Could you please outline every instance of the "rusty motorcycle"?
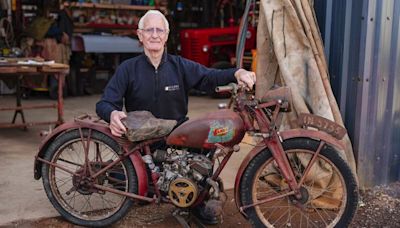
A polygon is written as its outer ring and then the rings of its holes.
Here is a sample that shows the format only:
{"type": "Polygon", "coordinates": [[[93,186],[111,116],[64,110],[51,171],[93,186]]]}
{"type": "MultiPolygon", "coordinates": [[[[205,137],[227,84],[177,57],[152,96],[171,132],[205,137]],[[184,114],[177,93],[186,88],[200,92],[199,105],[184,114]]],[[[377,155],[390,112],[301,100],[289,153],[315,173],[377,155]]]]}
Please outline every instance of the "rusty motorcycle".
{"type": "MultiPolygon", "coordinates": [[[[283,113],[290,111],[291,99],[290,89],[285,87],[268,91],[262,99],[256,99],[243,88],[233,84],[226,86],[218,87],[219,91],[230,91],[232,95],[229,106],[207,114],[200,118],[187,121],[164,135],[135,142],[130,141],[125,137],[117,137],[112,135],[106,123],[89,115],[79,117],[58,127],[45,138],[35,159],[34,174],[35,179],[43,179],[44,189],[51,203],[65,219],[75,224],[86,226],[107,226],[120,220],[131,207],[141,207],[137,202],[162,203],[171,203],[181,212],[188,211],[201,204],[217,215],[221,214],[223,202],[226,198],[222,180],[218,177],[233,153],[241,151],[239,145],[246,133],[257,138],[257,143],[245,158],[237,172],[234,188],[234,197],[238,210],[255,227],[345,227],[349,225],[356,211],[358,200],[358,190],[356,180],[348,165],[342,158],[339,153],[344,147],[340,140],[346,134],[346,130],[332,121],[309,114],[301,114],[298,119],[299,128],[280,131],[283,113]],[[153,149],[152,145],[160,140],[166,142],[166,149],[153,149]]],[[[186,220],[178,219],[184,226],[186,220]]]]}

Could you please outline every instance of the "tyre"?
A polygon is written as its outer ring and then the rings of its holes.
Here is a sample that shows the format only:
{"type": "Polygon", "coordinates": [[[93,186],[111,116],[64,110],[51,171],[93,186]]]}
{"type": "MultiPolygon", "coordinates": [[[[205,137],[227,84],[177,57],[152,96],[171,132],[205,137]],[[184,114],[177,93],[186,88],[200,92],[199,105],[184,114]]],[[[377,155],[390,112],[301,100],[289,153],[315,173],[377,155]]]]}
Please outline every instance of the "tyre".
{"type": "Polygon", "coordinates": [[[93,130],[90,139],[88,157],[88,163],[85,163],[85,154],[84,150],[89,132],[87,129],[82,129],[85,145],[83,145],[80,134],[78,130],[73,130],[65,133],[59,136],[53,141],[45,152],[44,159],[74,172],[74,175],[65,171],[60,168],[43,163],[42,170],[43,183],[45,191],[50,201],[57,211],[67,220],[77,225],[93,227],[108,226],[120,220],[127,212],[134,202],[125,196],[120,195],[105,191],[99,190],[91,186],[92,183],[126,192],[137,193],[137,176],[132,164],[129,159],[124,159],[112,167],[92,181],[86,178],[84,166],[89,167],[94,172],[98,171],[106,166],[118,158],[121,151],[120,146],[112,139],[104,134],[93,130]]]}
{"type": "Polygon", "coordinates": [[[252,159],[243,174],[240,184],[240,201],[242,206],[252,204],[256,204],[260,201],[271,197],[271,201],[247,208],[244,212],[246,213],[251,224],[255,227],[348,227],[355,213],[358,202],[358,190],[356,181],[348,165],[331,146],[325,145],[316,159],[307,176],[303,177],[304,170],[308,163],[319,146],[319,141],[307,138],[286,139],[282,144],[284,149],[291,164],[292,169],[298,182],[301,178],[305,178],[300,190],[301,196],[300,200],[293,195],[272,199],[273,196],[278,196],[290,192],[287,182],[283,178],[275,160],[270,152],[267,148],[252,159]]]}

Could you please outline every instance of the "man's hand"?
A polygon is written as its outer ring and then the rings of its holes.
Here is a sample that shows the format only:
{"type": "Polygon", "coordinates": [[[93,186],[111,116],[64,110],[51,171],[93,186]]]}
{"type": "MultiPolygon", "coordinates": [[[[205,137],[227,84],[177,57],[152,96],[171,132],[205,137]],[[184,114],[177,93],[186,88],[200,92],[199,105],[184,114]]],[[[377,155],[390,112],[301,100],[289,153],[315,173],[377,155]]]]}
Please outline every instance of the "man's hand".
{"type": "Polygon", "coordinates": [[[245,85],[251,90],[256,81],[256,76],[254,72],[249,71],[242,69],[240,69],[236,71],[234,75],[236,78],[238,82],[238,84],[243,85],[245,85]]]}
{"type": "Polygon", "coordinates": [[[111,133],[115,136],[121,137],[122,135],[123,134],[127,132],[126,127],[122,124],[121,119],[126,117],[128,116],[124,113],[126,112],[120,111],[115,110],[111,112],[110,119],[110,124],[109,126],[111,130],[111,133]]]}

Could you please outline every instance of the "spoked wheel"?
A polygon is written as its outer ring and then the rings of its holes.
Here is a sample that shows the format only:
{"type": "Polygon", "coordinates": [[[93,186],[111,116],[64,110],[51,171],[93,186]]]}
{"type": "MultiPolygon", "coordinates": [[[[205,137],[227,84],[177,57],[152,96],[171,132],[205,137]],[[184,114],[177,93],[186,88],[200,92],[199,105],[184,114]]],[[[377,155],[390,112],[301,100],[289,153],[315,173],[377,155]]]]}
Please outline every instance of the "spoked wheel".
{"type": "Polygon", "coordinates": [[[242,206],[256,204],[256,206],[247,208],[245,212],[249,217],[250,222],[256,227],[347,227],[354,215],[357,207],[358,199],[358,193],[355,179],[348,165],[331,146],[324,145],[320,153],[316,158],[315,162],[306,176],[303,175],[309,162],[315,153],[319,145],[319,141],[303,138],[283,141],[283,147],[287,155],[298,182],[303,178],[304,180],[297,197],[289,194],[291,192],[285,179],[283,178],[275,160],[269,150],[267,149],[256,156],[250,163],[245,171],[240,184],[241,198],[241,202],[242,206]]]}
{"type": "Polygon", "coordinates": [[[94,185],[100,185],[121,191],[133,193],[137,193],[137,177],[134,169],[131,163],[128,159],[124,159],[94,179],[91,179],[89,173],[95,173],[105,167],[118,158],[121,150],[117,143],[109,137],[96,131],[92,131],[90,135],[90,140],[87,161],[85,158],[85,148],[87,144],[87,138],[90,132],[86,129],[82,130],[84,140],[82,141],[81,136],[78,130],[74,130],[63,134],[56,138],[46,151],[44,158],[49,161],[58,165],[59,167],[43,164],[42,170],[43,182],[46,193],[50,201],[63,217],[73,223],[83,226],[107,226],[117,221],[126,214],[133,202],[125,196],[97,189],[94,185]],[[72,173],[65,171],[65,169],[73,172],[72,173]]]}

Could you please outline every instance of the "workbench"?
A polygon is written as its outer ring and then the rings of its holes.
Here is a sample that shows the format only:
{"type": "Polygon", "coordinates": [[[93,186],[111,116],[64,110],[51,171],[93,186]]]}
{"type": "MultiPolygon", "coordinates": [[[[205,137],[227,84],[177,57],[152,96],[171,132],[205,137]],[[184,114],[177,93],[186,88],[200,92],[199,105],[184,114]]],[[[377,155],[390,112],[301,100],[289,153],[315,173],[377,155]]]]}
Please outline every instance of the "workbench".
{"type": "Polygon", "coordinates": [[[23,127],[25,130],[28,126],[41,125],[50,125],[54,124],[57,126],[63,123],[63,86],[66,74],[69,72],[69,65],[54,63],[36,62],[18,61],[18,59],[13,59],[12,61],[0,60],[0,79],[5,78],[15,80],[16,84],[16,106],[10,107],[5,107],[0,104],[0,111],[15,111],[11,123],[1,122],[0,120],[0,128],[4,128],[23,127]],[[48,104],[32,105],[22,105],[22,101],[21,82],[24,77],[34,76],[35,75],[54,75],[58,82],[58,92],[57,103],[53,102],[48,104]],[[37,109],[45,109],[48,108],[52,108],[57,109],[57,120],[46,120],[34,122],[29,122],[25,121],[24,110],[37,109]],[[21,118],[21,123],[16,122],[18,114],[21,118]]]}

